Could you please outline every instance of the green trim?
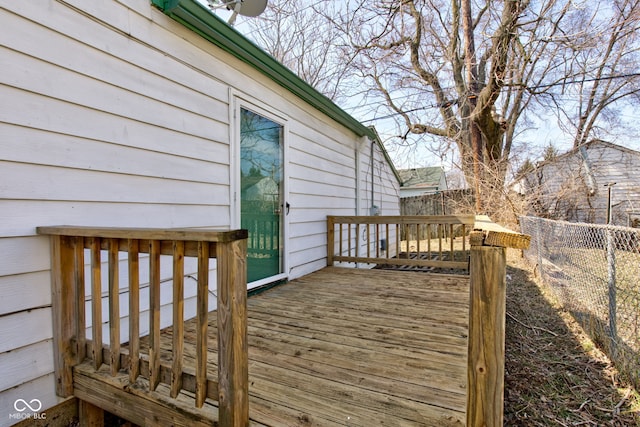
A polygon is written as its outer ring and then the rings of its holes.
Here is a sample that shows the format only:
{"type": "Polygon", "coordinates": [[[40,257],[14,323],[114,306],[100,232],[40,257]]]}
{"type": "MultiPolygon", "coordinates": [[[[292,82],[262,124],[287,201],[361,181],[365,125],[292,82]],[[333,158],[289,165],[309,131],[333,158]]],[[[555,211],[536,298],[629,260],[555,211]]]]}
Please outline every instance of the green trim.
{"type": "Polygon", "coordinates": [[[339,107],[328,98],[320,93],[274,58],[223,21],[203,5],[194,0],[151,0],[153,4],[169,16],[200,35],[215,45],[258,70],[283,87],[337,122],[343,125],[359,136],[367,136],[372,139],[376,137],[375,133],[354,118],[339,107]]]}

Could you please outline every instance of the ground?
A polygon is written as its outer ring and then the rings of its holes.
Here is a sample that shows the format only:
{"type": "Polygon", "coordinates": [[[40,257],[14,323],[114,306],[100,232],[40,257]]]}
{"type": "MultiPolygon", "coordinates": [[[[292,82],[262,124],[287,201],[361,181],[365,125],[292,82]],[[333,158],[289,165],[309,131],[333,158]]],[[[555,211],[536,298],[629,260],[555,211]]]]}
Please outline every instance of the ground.
{"type": "Polygon", "coordinates": [[[599,351],[569,314],[565,313],[556,303],[551,293],[533,273],[531,268],[516,250],[508,250],[506,354],[505,381],[505,426],[640,426],[640,396],[618,373],[604,354],[599,351]]]}

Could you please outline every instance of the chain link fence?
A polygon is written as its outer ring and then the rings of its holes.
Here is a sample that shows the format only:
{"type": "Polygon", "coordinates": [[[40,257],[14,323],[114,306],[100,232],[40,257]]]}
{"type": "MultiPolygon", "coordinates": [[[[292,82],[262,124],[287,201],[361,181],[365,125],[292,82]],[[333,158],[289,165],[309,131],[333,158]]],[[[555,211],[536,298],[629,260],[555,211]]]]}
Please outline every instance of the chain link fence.
{"type": "Polygon", "coordinates": [[[640,387],[640,229],[549,220],[535,217],[520,217],[521,232],[531,236],[531,246],[525,253],[526,258],[534,265],[546,284],[550,286],[559,302],[576,318],[599,346],[606,351],[621,372],[629,377],[636,388],[640,387]]]}

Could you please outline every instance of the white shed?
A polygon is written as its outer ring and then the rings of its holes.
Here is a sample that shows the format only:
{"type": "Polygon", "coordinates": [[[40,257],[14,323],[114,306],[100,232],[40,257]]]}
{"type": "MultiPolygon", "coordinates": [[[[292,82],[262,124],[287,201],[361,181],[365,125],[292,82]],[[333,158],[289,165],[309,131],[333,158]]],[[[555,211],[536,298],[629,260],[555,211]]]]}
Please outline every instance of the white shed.
{"type": "MultiPolygon", "coordinates": [[[[399,179],[375,132],[358,122],[194,0],[40,0],[26,1],[0,0],[0,254],[0,409],[0,426],[13,425],[24,413],[14,408],[17,400],[38,401],[44,411],[60,402],[54,391],[51,306],[50,253],[48,238],[36,235],[36,227],[61,224],[116,227],[247,227],[250,233],[271,233],[274,241],[270,262],[249,263],[250,288],[301,276],[326,266],[326,215],[399,214],[399,179]],[[241,189],[267,177],[271,185],[255,186],[245,201],[241,189]]],[[[185,292],[193,297],[195,290],[187,285],[185,292]]]]}

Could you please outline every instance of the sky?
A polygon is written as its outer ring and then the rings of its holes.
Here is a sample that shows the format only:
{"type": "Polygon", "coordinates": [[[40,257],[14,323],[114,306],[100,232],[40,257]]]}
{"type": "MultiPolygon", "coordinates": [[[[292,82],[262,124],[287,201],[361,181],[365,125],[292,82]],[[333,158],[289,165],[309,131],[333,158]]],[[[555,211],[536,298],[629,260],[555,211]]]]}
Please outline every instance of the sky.
{"type": "MultiPolygon", "coordinates": [[[[406,168],[430,166],[442,166],[446,169],[451,169],[451,159],[442,159],[435,156],[430,152],[418,143],[413,145],[413,147],[398,147],[393,144],[387,144],[387,148],[396,168],[401,169],[406,168]]],[[[396,137],[397,133],[394,118],[385,113],[377,116],[371,110],[370,105],[362,105],[360,100],[351,99],[350,105],[340,105],[345,111],[361,122],[366,125],[374,125],[383,139],[396,137]]],[[[255,18],[246,17],[239,15],[236,20],[233,26],[237,31],[251,39],[250,32],[250,28],[245,22],[255,18]]],[[[222,6],[213,12],[221,18],[226,21],[231,17],[232,13],[222,6]]],[[[207,0],[197,0],[204,5],[207,5],[207,0]]]]}
{"type": "MultiPolygon", "coordinates": [[[[541,159],[543,151],[548,145],[552,145],[561,153],[568,151],[572,148],[572,140],[561,132],[558,126],[556,117],[550,113],[548,116],[536,119],[530,128],[522,133],[518,139],[520,143],[514,154],[523,157],[531,157],[532,162],[541,159]]],[[[415,136],[411,146],[402,146],[397,144],[387,143],[386,147],[397,169],[430,166],[443,166],[447,171],[454,167],[454,154],[451,150],[442,155],[436,155],[426,147],[433,146],[438,147],[442,143],[429,136],[415,136]]],[[[367,125],[374,125],[382,138],[397,141],[395,137],[399,132],[393,117],[382,111],[378,113],[372,112],[372,108],[360,100],[352,99],[348,105],[340,105],[343,109],[357,119],[367,125]]],[[[625,132],[620,132],[621,136],[614,138],[605,138],[611,142],[616,143],[632,149],[640,151],[640,135],[635,135],[625,132]]],[[[234,25],[235,29],[251,39],[250,30],[246,22],[254,18],[238,16],[234,25]]],[[[632,130],[636,121],[635,112],[630,109],[625,109],[619,116],[621,121],[628,124],[632,130]]],[[[222,7],[214,12],[225,21],[229,19],[231,12],[222,7]]],[[[206,6],[208,0],[197,0],[206,6]]]]}

